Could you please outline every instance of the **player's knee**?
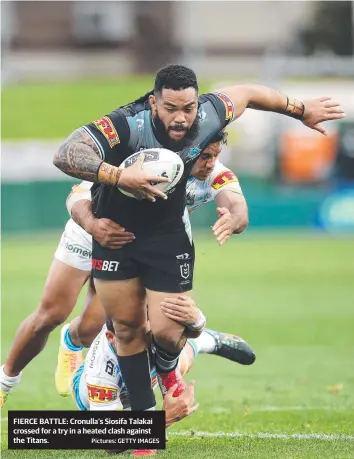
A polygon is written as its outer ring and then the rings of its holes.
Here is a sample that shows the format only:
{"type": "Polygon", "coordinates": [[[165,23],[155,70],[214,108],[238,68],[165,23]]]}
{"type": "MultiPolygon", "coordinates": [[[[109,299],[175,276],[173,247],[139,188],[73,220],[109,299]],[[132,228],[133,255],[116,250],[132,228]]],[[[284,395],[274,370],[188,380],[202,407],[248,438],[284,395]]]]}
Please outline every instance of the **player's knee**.
{"type": "Polygon", "coordinates": [[[141,330],[137,327],[132,324],[123,324],[119,323],[119,324],[115,323],[115,326],[116,336],[121,343],[128,344],[135,340],[139,338],[141,334],[141,330]]]}
{"type": "Polygon", "coordinates": [[[153,332],[154,341],[163,349],[169,352],[173,353],[177,353],[181,351],[185,343],[185,339],[181,339],[182,333],[174,332],[170,332],[165,329],[163,330],[158,330],[153,332]]]}

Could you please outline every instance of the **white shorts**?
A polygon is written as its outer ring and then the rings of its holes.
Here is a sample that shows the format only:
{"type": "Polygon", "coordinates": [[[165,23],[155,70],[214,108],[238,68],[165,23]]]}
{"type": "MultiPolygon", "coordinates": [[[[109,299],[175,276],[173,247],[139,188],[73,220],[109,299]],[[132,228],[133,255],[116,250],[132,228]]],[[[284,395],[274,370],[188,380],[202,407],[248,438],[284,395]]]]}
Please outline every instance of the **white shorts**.
{"type": "Polygon", "coordinates": [[[68,265],[83,271],[91,271],[92,259],[92,237],[71,219],[67,223],[56,251],[54,257],[58,260],[68,265]]]}
{"type": "MultiPolygon", "coordinates": [[[[66,225],[60,241],[54,256],[56,259],[68,265],[83,271],[91,271],[92,263],[92,236],[90,235],[71,219],[69,219],[66,225]]],[[[191,225],[189,219],[188,209],[186,207],[183,218],[185,229],[188,235],[190,241],[192,244],[192,236],[191,225]]]]}

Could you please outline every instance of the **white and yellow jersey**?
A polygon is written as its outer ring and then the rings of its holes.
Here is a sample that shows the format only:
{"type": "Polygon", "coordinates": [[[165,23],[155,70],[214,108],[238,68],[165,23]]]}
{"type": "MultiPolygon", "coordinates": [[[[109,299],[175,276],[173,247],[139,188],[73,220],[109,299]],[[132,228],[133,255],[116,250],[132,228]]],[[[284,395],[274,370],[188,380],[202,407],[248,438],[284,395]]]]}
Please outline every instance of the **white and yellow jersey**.
{"type": "Polygon", "coordinates": [[[186,189],[186,206],[190,214],[203,204],[213,201],[220,192],[228,190],[242,195],[242,190],[238,180],[235,174],[218,160],[217,160],[214,168],[209,177],[205,180],[199,180],[194,177],[190,177],[187,182],[186,189]]]}
{"type": "Polygon", "coordinates": [[[191,242],[192,240],[192,230],[189,215],[202,205],[214,200],[219,193],[223,191],[230,191],[243,195],[242,190],[238,180],[235,174],[218,160],[217,159],[214,168],[209,177],[205,180],[199,180],[194,177],[189,178],[186,185],[186,206],[183,218],[185,229],[191,242]]]}
{"type": "MultiPolygon", "coordinates": [[[[126,403],[127,391],[122,376],[118,362],[118,358],[116,353],[112,346],[106,338],[107,325],[104,325],[101,331],[92,344],[86,356],[85,362],[81,365],[74,375],[72,381],[72,395],[78,408],[83,411],[106,410],[119,410],[128,408],[126,403]]],[[[154,367],[151,372],[153,388],[157,388],[157,376],[154,367]]]]}

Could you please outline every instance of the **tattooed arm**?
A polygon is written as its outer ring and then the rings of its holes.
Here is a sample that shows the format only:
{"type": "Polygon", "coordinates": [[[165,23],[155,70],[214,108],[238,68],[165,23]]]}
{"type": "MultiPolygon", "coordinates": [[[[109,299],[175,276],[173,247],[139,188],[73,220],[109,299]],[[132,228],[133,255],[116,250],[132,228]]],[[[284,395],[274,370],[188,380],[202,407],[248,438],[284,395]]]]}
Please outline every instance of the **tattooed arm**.
{"type": "Polygon", "coordinates": [[[61,146],[55,156],[53,162],[55,166],[66,174],[76,178],[83,179],[88,181],[117,186],[123,169],[110,165],[102,160],[97,145],[90,136],[83,128],[79,128],[72,133],[61,146]]]}
{"type": "Polygon", "coordinates": [[[135,195],[139,198],[145,198],[155,202],[155,197],[161,197],[167,200],[167,195],[160,190],[151,185],[152,181],[157,183],[169,181],[168,178],[145,174],[142,168],[144,160],[144,154],[131,166],[125,169],[120,168],[109,164],[103,161],[99,155],[99,150],[97,145],[83,128],[79,128],[71,134],[59,149],[54,158],[53,162],[55,166],[66,174],[76,178],[112,186],[119,187],[135,195]]]}

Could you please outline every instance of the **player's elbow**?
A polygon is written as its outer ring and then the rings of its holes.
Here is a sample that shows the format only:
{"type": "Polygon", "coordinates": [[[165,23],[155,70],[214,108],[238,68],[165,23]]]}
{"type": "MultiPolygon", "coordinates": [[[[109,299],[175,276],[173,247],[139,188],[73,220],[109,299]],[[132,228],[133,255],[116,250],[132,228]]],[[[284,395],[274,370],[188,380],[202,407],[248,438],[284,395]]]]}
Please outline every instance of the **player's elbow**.
{"type": "Polygon", "coordinates": [[[58,152],[56,152],[53,158],[53,165],[59,169],[60,169],[60,160],[58,152]]]}
{"type": "Polygon", "coordinates": [[[53,158],[53,165],[59,169],[60,170],[64,170],[65,166],[63,159],[64,156],[65,158],[64,147],[63,145],[59,147],[53,158]]]}

